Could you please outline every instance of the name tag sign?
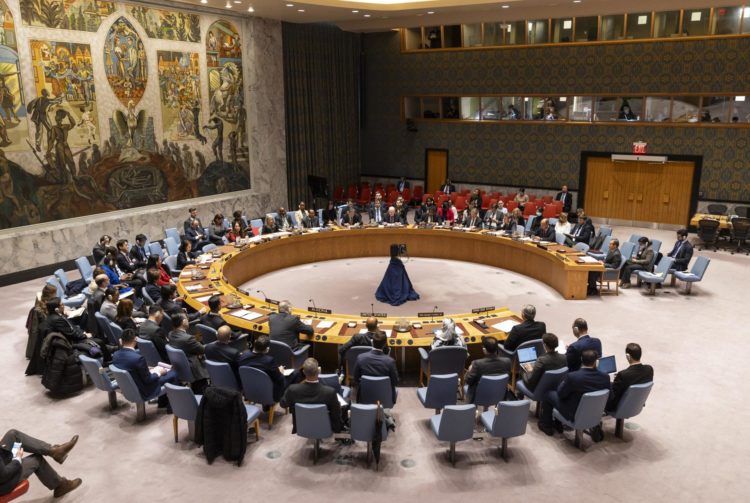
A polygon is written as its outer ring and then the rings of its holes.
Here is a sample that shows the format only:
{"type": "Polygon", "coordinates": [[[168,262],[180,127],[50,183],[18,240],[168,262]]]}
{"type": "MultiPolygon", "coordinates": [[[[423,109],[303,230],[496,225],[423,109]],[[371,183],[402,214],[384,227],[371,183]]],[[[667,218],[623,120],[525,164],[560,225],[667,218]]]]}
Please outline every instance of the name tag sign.
{"type": "Polygon", "coordinates": [[[381,318],[387,318],[388,314],[383,312],[381,313],[365,312],[361,312],[359,317],[365,318],[372,317],[370,316],[381,318]]]}
{"type": "Polygon", "coordinates": [[[434,312],[421,312],[416,315],[420,318],[427,318],[440,317],[444,316],[444,312],[440,311],[436,311],[434,312]]]}
{"type": "Polygon", "coordinates": [[[308,311],[323,314],[332,314],[332,310],[323,308],[312,307],[308,307],[307,309],[308,311]]]}
{"type": "Polygon", "coordinates": [[[268,298],[263,299],[266,303],[278,306],[280,303],[280,301],[268,298]]]}
{"type": "Polygon", "coordinates": [[[495,306],[486,306],[488,307],[483,307],[472,309],[471,313],[478,314],[485,312],[488,312],[494,310],[495,310],[495,306]]]}

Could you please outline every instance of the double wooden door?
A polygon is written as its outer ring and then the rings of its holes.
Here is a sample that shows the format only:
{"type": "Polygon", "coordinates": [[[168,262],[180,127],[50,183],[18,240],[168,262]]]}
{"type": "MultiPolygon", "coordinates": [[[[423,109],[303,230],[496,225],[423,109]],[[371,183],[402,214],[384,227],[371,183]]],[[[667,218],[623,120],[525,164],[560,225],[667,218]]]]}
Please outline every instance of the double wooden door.
{"type": "Polygon", "coordinates": [[[448,167],[448,151],[441,149],[427,149],[425,158],[426,184],[426,193],[434,194],[435,191],[439,190],[447,177],[448,167]]]}
{"type": "Polygon", "coordinates": [[[586,170],[585,208],[587,213],[595,217],[646,222],[686,225],[689,219],[691,198],[695,168],[693,162],[683,161],[669,161],[665,163],[656,163],[641,161],[613,161],[609,158],[601,157],[588,157],[586,170]]]}

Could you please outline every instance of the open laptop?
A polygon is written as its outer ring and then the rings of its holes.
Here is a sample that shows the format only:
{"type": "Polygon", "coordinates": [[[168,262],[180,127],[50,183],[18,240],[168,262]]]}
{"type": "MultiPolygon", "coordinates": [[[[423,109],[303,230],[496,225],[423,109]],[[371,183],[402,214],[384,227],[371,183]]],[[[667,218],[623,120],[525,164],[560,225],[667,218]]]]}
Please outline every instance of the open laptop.
{"type": "Polygon", "coordinates": [[[597,369],[601,372],[607,374],[612,374],[617,372],[615,356],[613,355],[611,356],[602,357],[598,359],[597,369]]]}
{"type": "Polygon", "coordinates": [[[517,354],[519,364],[525,371],[529,373],[533,371],[533,366],[537,358],[536,348],[532,346],[518,349],[517,354]]]}

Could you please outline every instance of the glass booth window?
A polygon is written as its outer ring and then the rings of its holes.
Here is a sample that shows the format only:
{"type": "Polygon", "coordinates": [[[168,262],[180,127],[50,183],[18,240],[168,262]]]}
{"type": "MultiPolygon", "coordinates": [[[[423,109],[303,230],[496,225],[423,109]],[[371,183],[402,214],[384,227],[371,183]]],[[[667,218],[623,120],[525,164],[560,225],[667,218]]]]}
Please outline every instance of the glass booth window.
{"type": "Polygon", "coordinates": [[[448,119],[459,119],[459,106],[458,97],[443,97],[442,100],[442,113],[443,118],[448,119]]]}
{"type": "Polygon", "coordinates": [[[423,97],[422,100],[422,114],[423,118],[428,119],[439,119],[441,115],[440,114],[440,102],[439,98],[435,97],[423,97]]]}
{"type": "Polygon", "coordinates": [[[461,25],[451,25],[449,26],[444,26],[443,29],[444,38],[442,48],[457,48],[461,47],[462,42],[461,37],[461,25]]]}
{"type": "Polygon", "coordinates": [[[643,109],[644,110],[643,115],[648,122],[666,122],[670,121],[671,98],[667,97],[646,97],[643,109]]]}
{"type": "Polygon", "coordinates": [[[434,49],[441,48],[442,39],[440,26],[434,26],[430,27],[424,27],[425,39],[425,47],[429,49],[434,49]]]}
{"type": "Polygon", "coordinates": [[[730,123],[746,123],[750,122],[750,96],[735,96],[730,116],[730,123]]]}
{"type": "Polygon", "coordinates": [[[572,102],[571,98],[565,96],[560,97],[555,97],[548,99],[545,120],[567,120],[569,112],[569,107],[572,102]]]}
{"type": "Polygon", "coordinates": [[[593,97],[575,96],[569,99],[572,101],[569,105],[568,115],[570,120],[573,121],[589,122],[592,120],[593,112],[593,97]]]}
{"type": "Polygon", "coordinates": [[[484,23],[484,35],[483,44],[486,46],[499,46],[503,44],[503,31],[501,23],[484,23]]]}
{"type": "Polygon", "coordinates": [[[700,120],[700,102],[701,100],[699,96],[685,96],[681,97],[674,97],[672,104],[672,121],[677,122],[698,123],[700,120]]]}
{"type": "Polygon", "coordinates": [[[647,12],[643,13],[628,14],[627,18],[626,39],[638,39],[651,38],[652,12],[647,12]]]}
{"type": "Polygon", "coordinates": [[[408,28],[403,31],[404,35],[404,50],[415,50],[424,48],[422,40],[422,35],[421,28],[408,28]]]}
{"type": "Polygon", "coordinates": [[[601,29],[599,35],[599,40],[607,41],[610,40],[621,40],[624,38],[625,20],[625,15],[613,15],[609,16],[602,16],[601,23],[601,29]]]}
{"type": "Polygon", "coordinates": [[[468,24],[462,25],[463,47],[473,47],[482,46],[482,27],[481,23],[476,23],[472,24],[468,24]]]}
{"type": "Polygon", "coordinates": [[[711,34],[718,35],[723,35],[738,34],[740,31],[740,22],[743,9],[740,7],[718,7],[714,9],[714,14],[711,29],[711,34]]]}
{"type": "Polygon", "coordinates": [[[577,17],[575,20],[575,42],[581,42],[594,41],[598,40],[599,21],[597,16],[591,16],[589,17],[577,17]]]}
{"type": "Polygon", "coordinates": [[[682,33],[687,36],[704,36],[709,34],[710,9],[700,9],[698,10],[685,10],[683,14],[683,20],[682,33]]]}
{"type": "Polygon", "coordinates": [[[742,32],[743,34],[748,33],[750,33],[750,6],[746,6],[743,8],[742,21],[742,32]]]}
{"type": "Polygon", "coordinates": [[[703,97],[702,101],[701,122],[722,123],[727,123],[730,119],[730,111],[732,107],[732,98],[727,96],[712,96],[710,97],[703,97]]]}
{"type": "Polygon", "coordinates": [[[567,43],[573,41],[573,18],[566,18],[562,19],[552,19],[552,42],[557,43],[567,43]]]}
{"type": "Polygon", "coordinates": [[[542,20],[537,20],[529,21],[527,27],[527,44],[544,44],[549,42],[549,35],[548,22],[547,18],[542,20]]]}
{"type": "Polygon", "coordinates": [[[507,45],[518,45],[526,43],[524,26],[526,22],[522,20],[503,24],[500,26],[503,28],[504,38],[504,43],[507,45]]]}
{"type": "Polygon", "coordinates": [[[666,12],[659,12],[655,14],[654,21],[654,38],[667,38],[676,36],[680,36],[680,28],[679,24],[680,16],[680,11],[670,11],[666,12]]]}
{"type": "Polygon", "coordinates": [[[481,106],[481,102],[479,97],[460,97],[460,115],[461,119],[466,120],[479,120],[481,116],[480,114],[481,106]]]}
{"type": "Polygon", "coordinates": [[[404,114],[404,118],[409,119],[415,119],[421,117],[420,108],[420,97],[404,97],[404,108],[403,110],[404,114]]]}
{"type": "Polygon", "coordinates": [[[481,97],[481,120],[500,120],[502,116],[502,106],[500,97],[481,97]]]}
{"type": "Polygon", "coordinates": [[[502,116],[503,120],[524,120],[523,110],[524,112],[524,98],[520,97],[503,97],[501,103],[503,114],[502,116]]]}

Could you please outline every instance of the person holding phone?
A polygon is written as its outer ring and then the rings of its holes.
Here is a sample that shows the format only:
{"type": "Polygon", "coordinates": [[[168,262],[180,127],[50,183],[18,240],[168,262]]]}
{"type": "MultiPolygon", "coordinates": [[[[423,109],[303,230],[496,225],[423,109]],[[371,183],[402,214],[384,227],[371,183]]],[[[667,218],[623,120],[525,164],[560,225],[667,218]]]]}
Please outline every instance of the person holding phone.
{"type": "Polygon", "coordinates": [[[82,481],[79,477],[71,480],[60,476],[47,461],[45,457],[50,457],[59,464],[62,464],[78,441],[78,435],[73,436],[70,441],[63,444],[51,445],[12,428],[5,434],[0,442],[0,496],[10,493],[18,483],[29,478],[32,474],[36,474],[40,481],[49,489],[54,491],[54,497],[58,498],[72,491],[81,485],[82,481]],[[25,452],[32,454],[24,457],[25,452]]]}

